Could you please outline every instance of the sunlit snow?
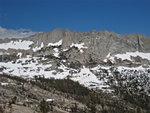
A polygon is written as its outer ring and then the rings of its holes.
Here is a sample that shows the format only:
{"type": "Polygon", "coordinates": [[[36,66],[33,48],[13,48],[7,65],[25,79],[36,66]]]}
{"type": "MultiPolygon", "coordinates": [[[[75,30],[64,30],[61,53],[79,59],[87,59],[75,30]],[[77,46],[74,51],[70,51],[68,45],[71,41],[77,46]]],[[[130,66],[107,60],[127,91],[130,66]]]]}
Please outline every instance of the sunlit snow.
{"type": "Polygon", "coordinates": [[[49,43],[48,46],[58,46],[62,45],[62,40],[59,41],[54,43],[49,43]]]}
{"type": "Polygon", "coordinates": [[[53,56],[54,55],[55,57],[59,57],[59,49],[57,48],[52,49],[54,50],[53,56]]]}
{"type": "Polygon", "coordinates": [[[20,40],[16,41],[11,41],[7,43],[4,43],[0,44],[0,49],[3,49],[8,50],[9,48],[14,49],[21,49],[26,50],[30,49],[30,45],[33,44],[33,41],[27,41],[25,40],[21,41],[23,40],[20,40]]]}
{"type": "Polygon", "coordinates": [[[146,59],[150,60],[150,53],[144,53],[136,51],[137,52],[128,52],[124,54],[118,54],[114,56],[123,60],[128,59],[126,60],[131,60],[131,55],[133,57],[137,57],[138,56],[144,59],[146,59]]]}
{"type": "Polygon", "coordinates": [[[33,48],[32,50],[35,52],[39,50],[44,47],[44,43],[42,42],[40,46],[38,47],[33,48]]]}
{"type": "Polygon", "coordinates": [[[82,53],[85,51],[81,50],[85,48],[86,49],[89,47],[84,46],[84,43],[76,44],[73,43],[69,46],[72,47],[77,47],[80,51],[82,53]]]}
{"type": "Polygon", "coordinates": [[[143,59],[145,59],[150,60],[150,53],[146,53],[135,51],[137,52],[127,52],[124,54],[120,54],[112,55],[109,53],[103,61],[106,62],[108,61],[108,59],[112,61],[113,63],[115,60],[115,58],[123,60],[130,60],[131,61],[132,60],[131,57],[138,57],[138,56],[142,58],[143,59]]]}

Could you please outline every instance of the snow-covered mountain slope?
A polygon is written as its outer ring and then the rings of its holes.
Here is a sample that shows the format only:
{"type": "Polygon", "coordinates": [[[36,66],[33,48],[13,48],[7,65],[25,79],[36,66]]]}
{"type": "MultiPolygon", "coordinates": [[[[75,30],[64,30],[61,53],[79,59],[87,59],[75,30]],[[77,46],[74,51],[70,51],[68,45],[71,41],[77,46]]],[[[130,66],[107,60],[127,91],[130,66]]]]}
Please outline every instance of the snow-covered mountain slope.
{"type": "Polygon", "coordinates": [[[48,33],[39,33],[27,38],[21,39],[10,39],[0,40],[0,73],[5,73],[7,74],[20,76],[26,78],[34,78],[34,76],[43,76],[47,78],[63,79],[68,78],[74,81],[77,81],[81,84],[91,89],[92,88],[101,90],[104,92],[109,93],[116,94],[116,87],[121,87],[138,94],[143,93],[150,96],[150,47],[148,42],[150,42],[150,38],[140,34],[134,34],[130,35],[131,39],[126,35],[119,35],[115,33],[104,31],[79,32],[67,30],[65,32],[60,29],[57,29],[52,32],[48,33]]]}
{"type": "Polygon", "coordinates": [[[0,49],[8,50],[9,48],[12,49],[20,49],[27,50],[31,48],[29,46],[34,43],[32,41],[22,40],[24,41],[20,40],[19,40],[17,41],[11,41],[7,43],[4,43],[0,44],[0,49]]]}
{"type": "Polygon", "coordinates": [[[82,66],[78,69],[72,68],[65,66],[67,61],[63,60],[60,61],[56,63],[53,59],[49,59],[44,57],[33,57],[29,55],[25,58],[20,58],[15,61],[5,62],[0,62],[0,65],[1,73],[5,73],[7,74],[20,76],[24,78],[34,78],[34,76],[43,76],[47,78],[63,79],[68,78],[74,81],[78,81],[81,84],[89,88],[96,88],[108,93],[115,93],[113,87],[122,85],[122,87],[127,87],[130,89],[135,90],[135,93],[141,93],[141,90],[145,93],[150,96],[150,88],[149,90],[150,84],[150,68],[145,68],[141,66],[137,67],[132,67],[132,68],[120,66],[116,67],[117,66],[105,66],[99,65],[93,68],[82,66]]]}
{"type": "MultiPolygon", "coordinates": [[[[103,86],[104,81],[101,81],[97,79],[99,78],[95,76],[90,70],[90,69],[83,66],[81,69],[75,69],[66,67],[63,63],[63,61],[58,64],[60,65],[54,68],[56,69],[51,69],[52,65],[51,63],[52,61],[46,58],[35,57],[27,56],[27,58],[21,58],[16,60],[16,62],[10,61],[12,62],[3,63],[5,62],[0,62],[0,67],[3,71],[1,73],[11,74],[14,75],[21,76],[25,78],[32,78],[36,75],[45,76],[43,77],[49,78],[62,79],[70,77],[71,80],[77,81],[82,84],[86,86],[87,87],[91,88],[93,87],[98,88],[103,86]],[[43,62],[46,62],[46,64],[41,63],[43,62]]],[[[105,85],[104,87],[106,87],[105,85]]]]}

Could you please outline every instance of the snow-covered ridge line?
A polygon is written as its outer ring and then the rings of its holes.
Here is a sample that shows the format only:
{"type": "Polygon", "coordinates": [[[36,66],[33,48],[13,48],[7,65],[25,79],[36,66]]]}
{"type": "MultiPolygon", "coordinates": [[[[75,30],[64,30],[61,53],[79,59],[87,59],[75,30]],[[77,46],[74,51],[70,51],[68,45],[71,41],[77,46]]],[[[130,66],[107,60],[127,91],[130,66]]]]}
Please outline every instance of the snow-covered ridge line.
{"type": "Polygon", "coordinates": [[[20,40],[16,41],[11,41],[7,43],[4,43],[0,44],[0,49],[3,49],[8,50],[9,48],[12,49],[17,49],[28,50],[32,47],[29,46],[34,43],[33,41],[29,41],[25,40],[21,41],[23,40],[20,40]]]}

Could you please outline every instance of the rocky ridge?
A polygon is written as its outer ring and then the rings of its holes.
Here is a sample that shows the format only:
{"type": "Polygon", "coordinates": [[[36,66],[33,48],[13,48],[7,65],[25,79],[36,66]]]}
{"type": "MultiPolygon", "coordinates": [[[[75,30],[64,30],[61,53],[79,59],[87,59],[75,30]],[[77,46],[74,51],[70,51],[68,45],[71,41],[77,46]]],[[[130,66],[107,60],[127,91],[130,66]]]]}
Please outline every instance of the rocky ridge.
{"type": "MultiPolygon", "coordinates": [[[[29,43],[30,49],[26,49],[22,48],[23,49],[18,50],[19,48],[17,50],[15,49],[17,51],[27,50],[29,54],[33,54],[42,48],[43,49],[47,48],[49,43],[55,43],[60,41],[61,40],[62,41],[61,46],[61,50],[69,49],[72,44],[80,44],[84,43],[83,45],[87,48],[83,48],[84,54],[79,55],[75,55],[75,56],[74,60],[77,56],[80,57],[76,59],[80,60],[87,60],[90,58],[88,57],[93,57],[97,59],[102,60],[110,53],[113,55],[127,52],[133,52],[138,51],[146,53],[150,52],[150,47],[149,45],[150,41],[150,37],[149,37],[139,34],[119,35],[113,32],[103,31],[80,32],[75,31],[71,31],[68,29],[65,30],[67,31],[62,31],[62,29],[55,29],[54,31],[46,33],[39,33],[31,36],[27,38],[21,39],[9,39],[1,40],[0,43],[4,43],[12,41],[22,40],[22,41],[26,40],[31,41],[30,45],[29,43]]],[[[15,50],[11,51],[12,48],[10,46],[9,51],[11,54],[15,50]]],[[[42,55],[47,54],[43,52],[42,55]]]]}
{"type": "MultiPolygon", "coordinates": [[[[29,37],[21,39],[6,39],[0,40],[0,51],[1,73],[13,74],[13,75],[33,77],[33,76],[38,74],[43,75],[46,77],[52,77],[61,79],[72,75],[72,79],[76,81],[78,77],[76,76],[81,75],[85,73],[93,76],[94,80],[91,82],[98,84],[95,86],[99,86],[99,79],[93,75],[92,69],[100,65],[103,70],[103,67],[109,69],[113,67],[123,67],[120,72],[128,67],[134,70],[140,71],[144,71],[149,69],[150,62],[150,47],[149,43],[150,41],[150,37],[140,34],[135,34],[119,35],[113,32],[103,31],[98,31],[82,32],[72,31],[66,28],[66,31],[62,31],[62,29],[55,29],[54,31],[45,33],[38,33],[29,37]]],[[[90,81],[87,82],[91,85],[90,81]]],[[[85,86],[89,87],[89,84],[85,86]]],[[[81,77],[78,81],[80,82],[81,77]]],[[[103,80],[102,84],[105,82],[103,80]]]]}
{"type": "Polygon", "coordinates": [[[131,104],[133,108],[137,108],[137,104],[145,110],[148,110],[149,106],[150,97],[150,53],[150,37],[140,34],[130,34],[120,35],[113,32],[103,31],[98,31],[82,32],[72,31],[68,29],[66,31],[62,31],[62,29],[55,29],[54,31],[45,33],[39,33],[26,38],[18,39],[0,39],[0,73],[5,74],[14,75],[22,77],[26,79],[33,78],[37,76],[41,76],[47,78],[63,79],[67,79],[79,82],[82,85],[90,89],[93,89],[110,95],[115,96],[122,100],[126,100],[131,104]],[[144,101],[143,105],[138,103],[144,101]],[[128,101],[127,96],[130,99],[128,101]]]}

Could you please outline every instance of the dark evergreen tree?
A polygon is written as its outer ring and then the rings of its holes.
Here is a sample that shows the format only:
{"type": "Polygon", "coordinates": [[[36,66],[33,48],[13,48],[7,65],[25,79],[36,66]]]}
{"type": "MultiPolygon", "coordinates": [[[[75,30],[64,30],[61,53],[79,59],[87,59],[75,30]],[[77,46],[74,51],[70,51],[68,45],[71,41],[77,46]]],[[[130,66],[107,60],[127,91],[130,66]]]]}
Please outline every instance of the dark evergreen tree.
{"type": "Polygon", "coordinates": [[[140,107],[137,108],[137,113],[143,113],[142,110],[142,108],[140,107]]]}
{"type": "Polygon", "coordinates": [[[50,110],[48,103],[43,99],[40,103],[39,106],[40,111],[43,113],[48,113],[50,110]]]}
{"type": "Polygon", "coordinates": [[[90,93],[89,96],[89,101],[88,106],[90,109],[90,113],[96,113],[96,102],[97,104],[96,100],[95,93],[94,91],[90,93]]]}

